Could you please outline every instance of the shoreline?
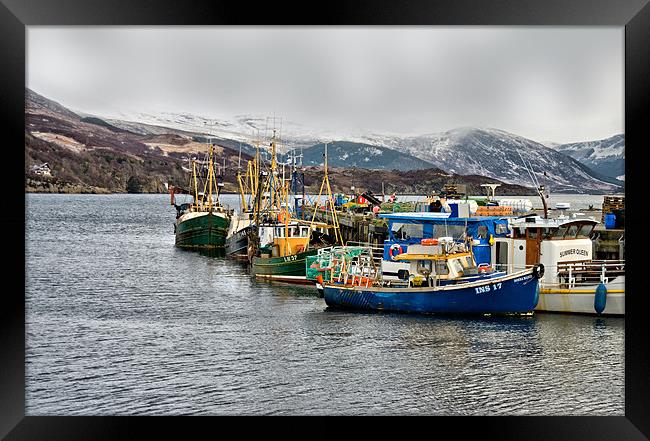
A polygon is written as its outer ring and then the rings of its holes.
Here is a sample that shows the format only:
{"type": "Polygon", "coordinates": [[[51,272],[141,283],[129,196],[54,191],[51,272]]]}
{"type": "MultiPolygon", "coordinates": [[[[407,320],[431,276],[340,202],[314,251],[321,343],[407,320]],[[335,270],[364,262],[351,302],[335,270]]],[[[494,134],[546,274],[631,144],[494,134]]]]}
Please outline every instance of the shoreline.
{"type": "MultiPolygon", "coordinates": [[[[162,195],[168,195],[168,192],[125,192],[109,191],[98,187],[97,190],[91,189],[85,189],[81,191],[55,191],[44,191],[29,189],[25,189],[25,194],[81,194],[124,195],[128,194],[139,195],[149,194],[162,195]]],[[[587,196],[617,196],[615,195],[625,196],[621,193],[575,193],[559,192],[557,193],[553,193],[552,196],[558,196],[562,195],[571,196],[578,196],[582,195],[587,196]]],[[[518,194],[504,194],[495,196],[498,198],[539,198],[539,195],[535,194],[526,195],[518,194]]],[[[426,197],[426,194],[416,193],[400,193],[396,196],[417,197],[426,197]]],[[[239,192],[221,192],[220,195],[239,195],[239,192]]],[[[488,198],[484,195],[468,195],[469,198],[488,198]]],[[[315,194],[306,193],[311,196],[317,196],[315,194]]]]}

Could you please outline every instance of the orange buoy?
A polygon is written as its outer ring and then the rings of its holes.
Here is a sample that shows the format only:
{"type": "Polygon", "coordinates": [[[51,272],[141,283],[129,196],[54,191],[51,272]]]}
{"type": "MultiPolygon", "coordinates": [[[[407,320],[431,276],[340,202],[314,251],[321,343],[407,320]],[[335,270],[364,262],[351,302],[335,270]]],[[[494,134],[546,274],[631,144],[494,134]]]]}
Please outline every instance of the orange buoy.
{"type": "Polygon", "coordinates": [[[282,210],[278,215],[278,221],[282,223],[286,223],[287,222],[289,218],[288,213],[286,210],[282,210]]]}

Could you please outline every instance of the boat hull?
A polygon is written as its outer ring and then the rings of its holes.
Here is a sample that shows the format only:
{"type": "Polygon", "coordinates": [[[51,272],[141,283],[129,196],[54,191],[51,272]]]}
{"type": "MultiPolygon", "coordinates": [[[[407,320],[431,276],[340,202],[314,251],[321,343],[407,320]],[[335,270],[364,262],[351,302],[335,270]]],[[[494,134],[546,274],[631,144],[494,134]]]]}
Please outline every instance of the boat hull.
{"type": "Polygon", "coordinates": [[[527,313],[533,311],[538,301],[539,280],[529,270],[518,273],[484,281],[438,287],[412,288],[360,287],[338,286],[334,284],[325,284],[323,288],[325,301],[328,306],[338,308],[432,314],[504,314],[527,313]]]}
{"type": "MultiPolygon", "coordinates": [[[[598,302],[596,296],[598,284],[587,286],[582,286],[578,288],[562,289],[542,284],[540,291],[540,299],[535,311],[586,314],[598,314],[596,307],[598,302]]],[[[600,315],[624,316],[625,312],[625,276],[620,276],[603,285],[606,287],[605,306],[600,315]]]]}
{"type": "Polygon", "coordinates": [[[175,245],[181,248],[196,249],[201,249],[224,248],[229,222],[227,217],[212,213],[189,213],[194,216],[180,217],[175,224],[176,228],[175,245]]]}
{"type": "Polygon", "coordinates": [[[289,283],[312,284],[314,282],[306,279],[306,267],[305,262],[307,257],[317,254],[317,249],[312,249],[297,254],[281,257],[274,257],[268,258],[258,257],[254,257],[252,261],[252,270],[254,275],[259,278],[263,278],[272,280],[283,281],[289,283]]]}
{"type": "Polygon", "coordinates": [[[252,226],[248,226],[236,232],[231,236],[226,238],[225,244],[225,248],[226,254],[233,257],[242,258],[248,258],[248,234],[253,228],[252,226]]]}

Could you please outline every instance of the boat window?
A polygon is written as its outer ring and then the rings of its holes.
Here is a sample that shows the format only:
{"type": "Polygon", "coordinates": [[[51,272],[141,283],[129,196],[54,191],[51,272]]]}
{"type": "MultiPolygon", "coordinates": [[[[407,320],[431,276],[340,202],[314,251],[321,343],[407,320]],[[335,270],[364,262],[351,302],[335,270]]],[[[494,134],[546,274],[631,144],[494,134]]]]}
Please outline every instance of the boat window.
{"type": "Polygon", "coordinates": [[[539,229],[537,228],[529,228],[527,231],[529,240],[530,239],[538,239],[539,231],[539,229]]]}
{"type": "Polygon", "coordinates": [[[569,226],[567,231],[565,237],[570,238],[572,238],[576,236],[578,232],[579,228],[579,225],[575,224],[569,226]]]}
{"type": "Polygon", "coordinates": [[[495,233],[498,234],[506,234],[507,232],[507,226],[504,224],[495,224],[495,233]]]}
{"type": "Polygon", "coordinates": [[[478,237],[484,239],[488,237],[488,230],[487,226],[482,225],[478,227],[477,232],[478,237]]]}
{"type": "Polygon", "coordinates": [[[567,230],[567,227],[565,226],[560,226],[555,232],[553,238],[563,238],[567,230]]]}
{"type": "Polygon", "coordinates": [[[397,223],[393,223],[392,226],[391,232],[395,239],[404,240],[412,238],[423,238],[423,224],[413,224],[397,223]]]}
{"type": "Polygon", "coordinates": [[[443,260],[439,260],[435,261],[435,266],[436,274],[439,275],[448,275],[449,271],[447,266],[447,262],[443,260]]]}
{"type": "Polygon", "coordinates": [[[587,237],[589,237],[594,227],[594,225],[588,224],[584,224],[580,229],[578,236],[587,237]]]}
{"type": "Polygon", "coordinates": [[[418,272],[422,274],[426,273],[431,274],[432,270],[432,261],[428,260],[422,260],[418,262],[418,272]]]}
{"type": "Polygon", "coordinates": [[[463,267],[459,260],[461,259],[450,259],[449,262],[452,268],[455,272],[461,272],[463,271],[463,267]]]}
{"type": "Polygon", "coordinates": [[[545,227],[547,228],[541,228],[541,238],[544,239],[549,239],[552,237],[555,230],[556,229],[545,227]]]}
{"type": "Polygon", "coordinates": [[[465,232],[465,227],[461,225],[447,225],[441,224],[443,225],[433,225],[433,233],[432,237],[452,237],[456,239],[460,238],[465,232]]]}

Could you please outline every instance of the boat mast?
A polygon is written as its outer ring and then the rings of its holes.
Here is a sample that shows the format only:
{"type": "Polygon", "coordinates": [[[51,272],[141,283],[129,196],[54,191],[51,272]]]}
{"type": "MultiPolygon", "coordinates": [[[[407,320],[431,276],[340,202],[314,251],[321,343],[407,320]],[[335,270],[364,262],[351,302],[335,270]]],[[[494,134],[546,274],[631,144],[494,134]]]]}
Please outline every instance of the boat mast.
{"type": "Polygon", "coordinates": [[[270,207],[272,210],[275,206],[276,202],[275,192],[277,188],[277,184],[275,180],[277,173],[276,147],[275,137],[277,131],[273,128],[273,137],[271,143],[271,164],[270,187],[270,207]]]}
{"type": "Polygon", "coordinates": [[[192,159],[192,173],[194,184],[194,196],[195,208],[197,212],[199,209],[198,186],[196,171],[196,160],[192,159]]]}
{"type": "Polygon", "coordinates": [[[340,232],[338,219],[336,213],[330,184],[328,174],[328,160],[327,147],[328,143],[325,143],[324,152],[324,175],[314,209],[311,223],[313,226],[318,206],[324,188],[327,188],[327,200],[325,206],[325,212],[327,213],[328,207],[331,208],[332,218],[332,226],[334,230],[335,241],[338,243],[343,244],[343,240],[340,232]]]}
{"type": "Polygon", "coordinates": [[[213,201],[212,197],[213,179],[214,172],[213,163],[213,146],[211,142],[209,147],[208,170],[208,211],[212,213],[213,201]]]}

